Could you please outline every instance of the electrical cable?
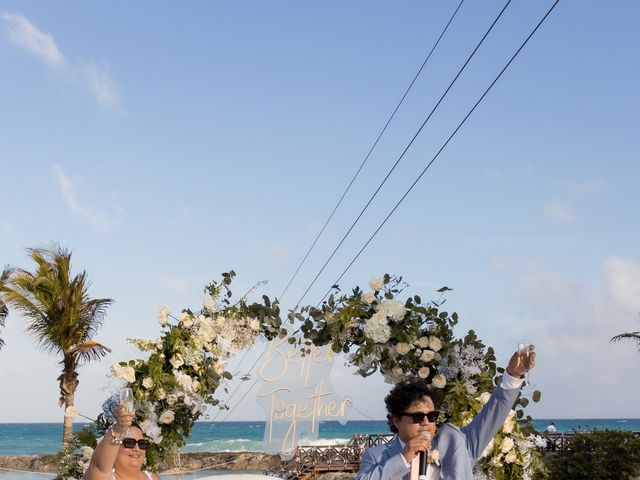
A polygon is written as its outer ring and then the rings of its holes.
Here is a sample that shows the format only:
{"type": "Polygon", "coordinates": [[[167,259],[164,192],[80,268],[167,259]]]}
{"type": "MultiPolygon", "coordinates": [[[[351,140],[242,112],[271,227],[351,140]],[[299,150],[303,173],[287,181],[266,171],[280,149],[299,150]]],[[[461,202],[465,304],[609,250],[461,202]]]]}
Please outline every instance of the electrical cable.
{"type": "Polygon", "coordinates": [[[419,76],[458,12],[465,0],[461,0],[442,31],[406,90],[390,116],[365,157],[338,201],[311,245],[278,299],[280,303],[313,249],[348,192],[385,132],[419,76]]]}
{"type": "Polygon", "coordinates": [[[298,301],[294,310],[297,309],[304,298],[315,283],[351,232],[376,196],[393,172],[411,146],[422,131],[432,116],[448,93],[471,60],[511,2],[511,0],[508,0],[498,15],[494,20],[456,75],[429,114],[386,175],[366,204],[342,238],[322,267],[298,301]]]}
{"type": "Polygon", "coordinates": [[[388,220],[434,162],[471,115],[510,65],[557,5],[560,0],[556,0],[544,16],[535,27],[489,86],[441,147],[432,159],[422,171],[409,188],[400,199],[352,260],[320,301],[318,305],[328,296],[333,288],[342,278],[388,220]]]}

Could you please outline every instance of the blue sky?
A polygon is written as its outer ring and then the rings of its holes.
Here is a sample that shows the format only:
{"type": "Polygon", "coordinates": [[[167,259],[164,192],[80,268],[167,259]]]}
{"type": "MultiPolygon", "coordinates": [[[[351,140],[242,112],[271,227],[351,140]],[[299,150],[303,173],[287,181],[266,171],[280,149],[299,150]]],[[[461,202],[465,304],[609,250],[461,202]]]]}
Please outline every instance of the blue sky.
{"type": "MultiPolygon", "coordinates": [[[[249,2],[131,3],[69,2],[62,4],[8,0],[0,11],[0,160],[5,208],[0,223],[0,263],[30,268],[24,249],[56,241],[73,250],[75,268],[88,270],[94,296],[116,299],[98,338],[114,350],[105,362],[81,368],[77,404],[82,413],[93,417],[113,384],[106,376],[111,363],[138,355],[125,338],[157,336],[156,311],[164,304],[174,311],[202,304],[202,286],[230,268],[239,273],[235,292],[242,293],[259,280],[270,281],[259,293],[278,297],[456,6],[458,2],[249,2]]],[[[640,289],[638,122],[640,70],[637,52],[640,5],[631,1],[563,1],[553,13],[407,199],[340,283],[346,289],[387,272],[403,275],[413,291],[429,299],[442,284],[453,288],[445,306],[460,313],[459,335],[471,328],[506,361],[519,337],[530,337],[538,344],[539,364],[532,376],[544,399],[529,410],[538,417],[639,417],[640,382],[634,374],[640,358],[631,344],[608,344],[614,334],[639,329],[640,289]]],[[[304,301],[316,304],[552,3],[515,0],[304,301]]],[[[502,6],[502,2],[467,0],[285,298],[283,308],[292,307],[399,155],[502,6]]],[[[1,334],[7,344],[0,353],[0,384],[28,386],[29,395],[3,396],[0,421],[62,421],[57,404],[57,360],[39,351],[14,313],[1,334]]],[[[386,386],[380,378],[361,382],[338,362],[332,383],[341,395],[351,395],[358,410],[369,416],[382,419],[386,386]]],[[[252,400],[239,407],[230,419],[261,418],[252,400]]]]}

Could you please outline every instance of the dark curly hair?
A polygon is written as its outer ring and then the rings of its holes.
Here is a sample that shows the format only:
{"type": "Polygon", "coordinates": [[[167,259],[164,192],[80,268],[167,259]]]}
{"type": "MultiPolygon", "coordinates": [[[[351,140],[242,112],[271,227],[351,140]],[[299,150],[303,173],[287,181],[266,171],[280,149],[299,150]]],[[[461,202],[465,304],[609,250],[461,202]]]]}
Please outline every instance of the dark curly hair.
{"type": "Polygon", "coordinates": [[[400,417],[410,405],[426,396],[431,398],[437,410],[442,400],[442,394],[441,390],[430,387],[424,380],[418,379],[412,379],[396,384],[385,398],[385,402],[387,411],[387,419],[389,427],[392,433],[398,433],[398,429],[395,426],[392,420],[393,417],[400,417]]]}

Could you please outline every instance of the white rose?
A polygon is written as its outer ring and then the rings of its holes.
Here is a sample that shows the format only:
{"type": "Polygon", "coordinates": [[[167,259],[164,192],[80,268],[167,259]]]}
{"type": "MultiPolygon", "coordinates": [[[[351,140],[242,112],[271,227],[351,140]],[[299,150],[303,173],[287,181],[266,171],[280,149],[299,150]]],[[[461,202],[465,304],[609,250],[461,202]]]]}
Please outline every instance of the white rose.
{"type": "Polygon", "coordinates": [[[433,360],[435,353],[431,350],[426,349],[422,351],[422,353],[420,357],[420,361],[427,363],[433,360]]]}
{"type": "Polygon", "coordinates": [[[217,375],[221,375],[224,371],[224,363],[221,361],[216,361],[213,365],[213,370],[217,375]]]}
{"type": "Polygon", "coordinates": [[[517,459],[517,455],[515,451],[516,450],[511,450],[505,457],[505,462],[508,463],[514,463],[517,459]]]}
{"type": "Polygon", "coordinates": [[[404,305],[400,302],[395,300],[388,300],[376,306],[376,311],[380,312],[393,319],[398,321],[403,319],[406,313],[406,309],[404,305]]]}
{"type": "Polygon", "coordinates": [[[510,437],[505,437],[502,442],[500,446],[500,449],[502,453],[506,453],[510,451],[514,446],[514,440],[510,437]]]}
{"type": "Polygon", "coordinates": [[[438,337],[432,336],[429,339],[429,347],[435,352],[439,351],[442,347],[442,342],[438,337]]]}
{"type": "Polygon", "coordinates": [[[206,297],[204,301],[204,306],[210,311],[214,311],[215,309],[215,302],[213,298],[209,297],[206,297]]]}
{"type": "Polygon", "coordinates": [[[88,460],[90,460],[93,454],[94,450],[92,447],[88,446],[82,446],[81,449],[83,457],[83,459],[88,460]]]}
{"type": "Polygon", "coordinates": [[[184,365],[184,360],[181,354],[180,353],[176,353],[169,361],[173,368],[176,369],[183,365],[184,365]]]}
{"type": "Polygon", "coordinates": [[[384,314],[378,312],[369,319],[366,322],[363,330],[365,335],[376,343],[384,343],[388,341],[391,335],[391,330],[387,322],[387,320],[384,314]]]}
{"type": "Polygon", "coordinates": [[[383,288],[384,282],[383,284],[383,279],[379,278],[373,278],[369,281],[369,285],[372,290],[377,291],[381,290],[383,288]]]}
{"type": "Polygon", "coordinates": [[[485,405],[488,401],[491,395],[487,392],[483,392],[480,396],[476,397],[476,401],[477,400],[483,405],[485,405]]]}
{"type": "Polygon", "coordinates": [[[375,294],[372,292],[367,292],[362,295],[362,301],[367,304],[370,304],[374,302],[375,300],[375,294]]]}
{"type": "Polygon", "coordinates": [[[149,389],[153,388],[154,384],[153,380],[151,377],[147,377],[143,380],[142,384],[144,388],[149,389]]]}
{"type": "Polygon", "coordinates": [[[183,311],[180,316],[180,321],[184,328],[188,328],[193,325],[194,321],[193,317],[187,312],[183,311]]]}
{"type": "Polygon", "coordinates": [[[447,383],[446,377],[443,374],[439,373],[440,374],[436,374],[432,380],[432,384],[437,388],[441,389],[445,387],[447,383]]]}
{"type": "Polygon", "coordinates": [[[425,336],[419,338],[417,342],[420,347],[423,348],[423,349],[428,347],[429,345],[429,337],[425,336]]]}
{"type": "Polygon", "coordinates": [[[397,377],[404,377],[404,373],[401,367],[396,367],[392,369],[392,374],[397,377]]]}
{"type": "Polygon", "coordinates": [[[428,367],[423,367],[418,370],[418,376],[421,378],[426,379],[429,375],[430,371],[428,367]]]}
{"type": "Polygon", "coordinates": [[[192,384],[191,382],[191,389],[193,392],[197,392],[200,388],[200,382],[196,380],[193,380],[192,384]]]}
{"type": "Polygon", "coordinates": [[[508,419],[504,422],[502,429],[505,434],[509,434],[513,432],[514,427],[514,423],[512,420],[508,419]]]}
{"type": "Polygon", "coordinates": [[[481,455],[482,459],[483,458],[487,456],[492,452],[494,445],[494,441],[493,437],[487,446],[486,446],[481,455]]]}
{"type": "Polygon", "coordinates": [[[71,418],[73,419],[74,418],[78,415],[78,413],[77,409],[73,406],[70,406],[65,409],[64,417],[71,418]]]}
{"type": "Polygon", "coordinates": [[[399,342],[395,347],[397,352],[401,355],[406,355],[413,347],[413,346],[407,343],[399,342]]]}
{"type": "Polygon", "coordinates": [[[166,395],[166,394],[163,388],[159,388],[156,392],[156,398],[157,400],[161,400],[165,399],[166,395]]]}
{"type": "Polygon", "coordinates": [[[113,377],[118,378],[122,378],[123,368],[119,363],[114,363],[111,367],[111,373],[113,377]]]}
{"type": "Polygon", "coordinates": [[[248,324],[250,329],[255,331],[259,331],[261,327],[260,321],[257,319],[251,319],[248,324]]]}
{"type": "Polygon", "coordinates": [[[175,416],[174,412],[170,410],[166,410],[160,415],[159,420],[158,418],[159,423],[167,424],[172,423],[175,417],[175,416]]]}
{"type": "Polygon", "coordinates": [[[127,366],[122,369],[122,378],[126,380],[126,381],[130,383],[134,383],[135,381],[135,372],[134,368],[130,366],[127,366]]]}
{"type": "Polygon", "coordinates": [[[178,396],[175,394],[171,393],[166,396],[167,403],[170,405],[171,405],[175,404],[178,400],[178,396]]]}
{"type": "Polygon", "coordinates": [[[165,326],[168,322],[169,309],[165,306],[164,306],[159,310],[158,317],[158,322],[159,322],[161,326],[165,326]]]}

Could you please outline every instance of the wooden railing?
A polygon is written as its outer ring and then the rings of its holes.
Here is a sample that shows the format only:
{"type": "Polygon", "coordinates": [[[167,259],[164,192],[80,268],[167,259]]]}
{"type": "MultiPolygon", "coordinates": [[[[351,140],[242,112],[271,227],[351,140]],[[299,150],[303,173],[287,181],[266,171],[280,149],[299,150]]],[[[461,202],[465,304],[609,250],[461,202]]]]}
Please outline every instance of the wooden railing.
{"type": "MultiPolygon", "coordinates": [[[[347,472],[354,472],[358,470],[362,452],[368,448],[385,443],[393,439],[396,435],[354,435],[347,445],[315,446],[298,446],[293,457],[285,463],[280,471],[266,473],[288,480],[308,480],[322,473],[342,471],[347,472]]],[[[546,446],[540,448],[541,451],[552,452],[561,452],[567,450],[569,441],[573,436],[581,433],[568,432],[570,433],[543,433],[547,441],[546,446]]],[[[633,432],[639,436],[640,432],[633,432]]]]}

